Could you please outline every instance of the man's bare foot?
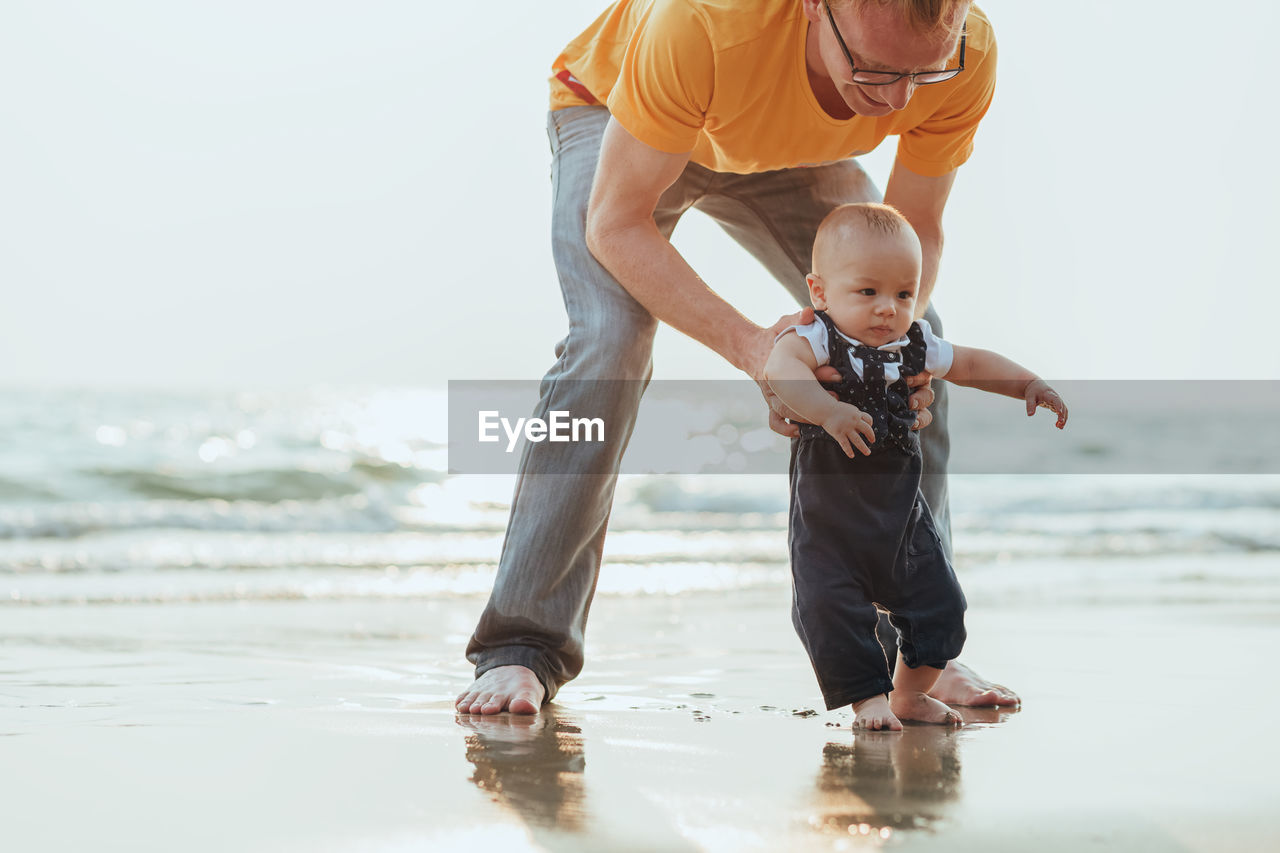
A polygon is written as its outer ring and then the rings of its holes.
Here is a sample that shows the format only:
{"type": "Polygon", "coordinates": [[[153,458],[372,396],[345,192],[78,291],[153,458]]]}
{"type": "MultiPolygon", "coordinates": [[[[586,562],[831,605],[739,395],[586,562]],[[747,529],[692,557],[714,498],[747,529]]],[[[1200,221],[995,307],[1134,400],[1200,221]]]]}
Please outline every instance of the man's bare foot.
{"type": "Polygon", "coordinates": [[[856,713],[854,728],[876,731],[901,731],[903,727],[900,721],[894,714],[890,707],[890,701],[886,695],[880,694],[853,704],[853,708],[856,713]]]}
{"type": "Polygon", "coordinates": [[[981,677],[970,668],[957,661],[951,661],[942,672],[934,686],[929,692],[929,696],[949,705],[972,706],[1020,706],[1020,699],[1017,694],[1002,685],[992,683],[981,677]]]}
{"type": "Polygon", "coordinates": [[[486,672],[474,681],[468,690],[456,699],[457,713],[490,715],[508,711],[514,714],[537,715],[545,692],[541,683],[531,669],[517,665],[497,667],[486,672]]]}
{"type": "Polygon", "coordinates": [[[889,708],[899,719],[951,726],[963,726],[963,720],[958,713],[943,703],[921,692],[895,689],[888,701],[889,708]]]}

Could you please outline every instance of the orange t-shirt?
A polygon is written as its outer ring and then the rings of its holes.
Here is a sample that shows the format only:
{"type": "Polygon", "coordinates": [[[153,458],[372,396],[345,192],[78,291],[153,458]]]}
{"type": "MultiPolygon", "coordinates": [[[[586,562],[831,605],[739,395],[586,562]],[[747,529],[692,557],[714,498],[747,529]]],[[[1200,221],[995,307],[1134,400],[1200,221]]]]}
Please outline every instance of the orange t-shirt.
{"type": "Polygon", "coordinates": [[[917,175],[938,176],[954,170],[969,158],[977,126],[991,103],[996,73],[996,43],[989,20],[974,6],[967,15],[966,70],[951,81],[917,88],[906,108],[881,117],[832,118],[821,108],[807,80],[805,48],[809,23],[798,0],[619,0],[565,48],[553,65],[551,109],[601,102],[636,139],[668,153],[691,152],[691,161],[718,172],[749,173],[832,162],[867,153],[889,135],[899,135],[897,159],[917,175]]]}

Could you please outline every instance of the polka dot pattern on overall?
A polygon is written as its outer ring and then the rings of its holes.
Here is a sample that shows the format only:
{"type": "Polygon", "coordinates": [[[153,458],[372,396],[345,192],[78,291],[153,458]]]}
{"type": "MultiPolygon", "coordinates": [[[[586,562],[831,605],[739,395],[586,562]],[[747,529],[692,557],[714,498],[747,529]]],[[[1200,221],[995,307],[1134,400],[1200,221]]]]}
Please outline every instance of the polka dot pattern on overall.
{"type": "MultiPolygon", "coordinates": [[[[833,322],[824,310],[814,314],[827,328],[830,363],[841,367],[842,381],[826,385],[836,391],[841,401],[854,405],[872,417],[876,441],[872,447],[873,453],[893,445],[908,453],[918,452],[918,438],[912,430],[917,415],[909,409],[910,390],[905,378],[924,371],[926,356],[924,333],[918,323],[913,323],[907,333],[909,342],[896,351],[851,344],[839,334],[833,322]],[[899,363],[898,378],[892,383],[887,383],[884,364],[899,363]],[[855,365],[861,368],[862,380],[852,369],[855,365]]],[[[823,435],[822,427],[801,426],[801,434],[823,435]]]]}
{"type": "Polygon", "coordinates": [[[864,411],[872,417],[874,430],[877,436],[886,436],[896,441],[906,440],[906,435],[898,436],[900,424],[895,420],[891,422],[889,417],[884,364],[889,363],[901,363],[901,357],[898,352],[884,351],[865,345],[859,345],[852,348],[852,355],[861,361],[862,367],[863,394],[867,404],[864,411]]]}

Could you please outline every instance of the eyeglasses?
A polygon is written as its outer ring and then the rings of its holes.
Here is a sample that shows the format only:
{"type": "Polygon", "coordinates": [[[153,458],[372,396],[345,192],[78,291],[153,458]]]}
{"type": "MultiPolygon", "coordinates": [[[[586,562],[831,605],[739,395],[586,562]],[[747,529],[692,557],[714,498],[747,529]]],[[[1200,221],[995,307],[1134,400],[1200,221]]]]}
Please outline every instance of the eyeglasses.
{"type": "Polygon", "coordinates": [[[904,78],[910,78],[914,85],[926,85],[944,82],[955,77],[963,71],[967,33],[967,23],[963,26],[959,47],[959,64],[957,68],[909,73],[861,70],[857,69],[850,52],[834,21],[828,0],[822,1],[833,32],[851,68],[853,82],[860,85],[877,86],[891,85],[904,78]]]}

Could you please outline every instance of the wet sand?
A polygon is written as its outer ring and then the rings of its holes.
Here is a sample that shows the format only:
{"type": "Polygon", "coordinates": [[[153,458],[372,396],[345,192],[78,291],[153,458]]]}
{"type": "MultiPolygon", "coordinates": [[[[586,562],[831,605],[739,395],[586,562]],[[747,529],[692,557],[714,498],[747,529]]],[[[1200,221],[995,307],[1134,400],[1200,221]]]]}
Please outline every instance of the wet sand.
{"type": "Polygon", "coordinates": [[[984,605],[971,599],[967,661],[1017,688],[1026,704],[1016,713],[972,709],[962,731],[911,725],[901,735],[851,732],[848,712],[823,713],[812,674],[790,626],[785,586],[737,593],[598,598],[591,617],[588,670],[538,719],[458,717],[450,700],[469,681],[461,650],[484,600],[208,603],[188,605],[5,606],[0,614],[0,807],[8,850],[34,850],[849,850],[880,846],[908,850],[1257,850],[1275,847],[1277,687],[1268,666],[1280,644],[1280,609],[1273,597],[1242,590],[1237,603],[1210,602],[984,605]]]}

